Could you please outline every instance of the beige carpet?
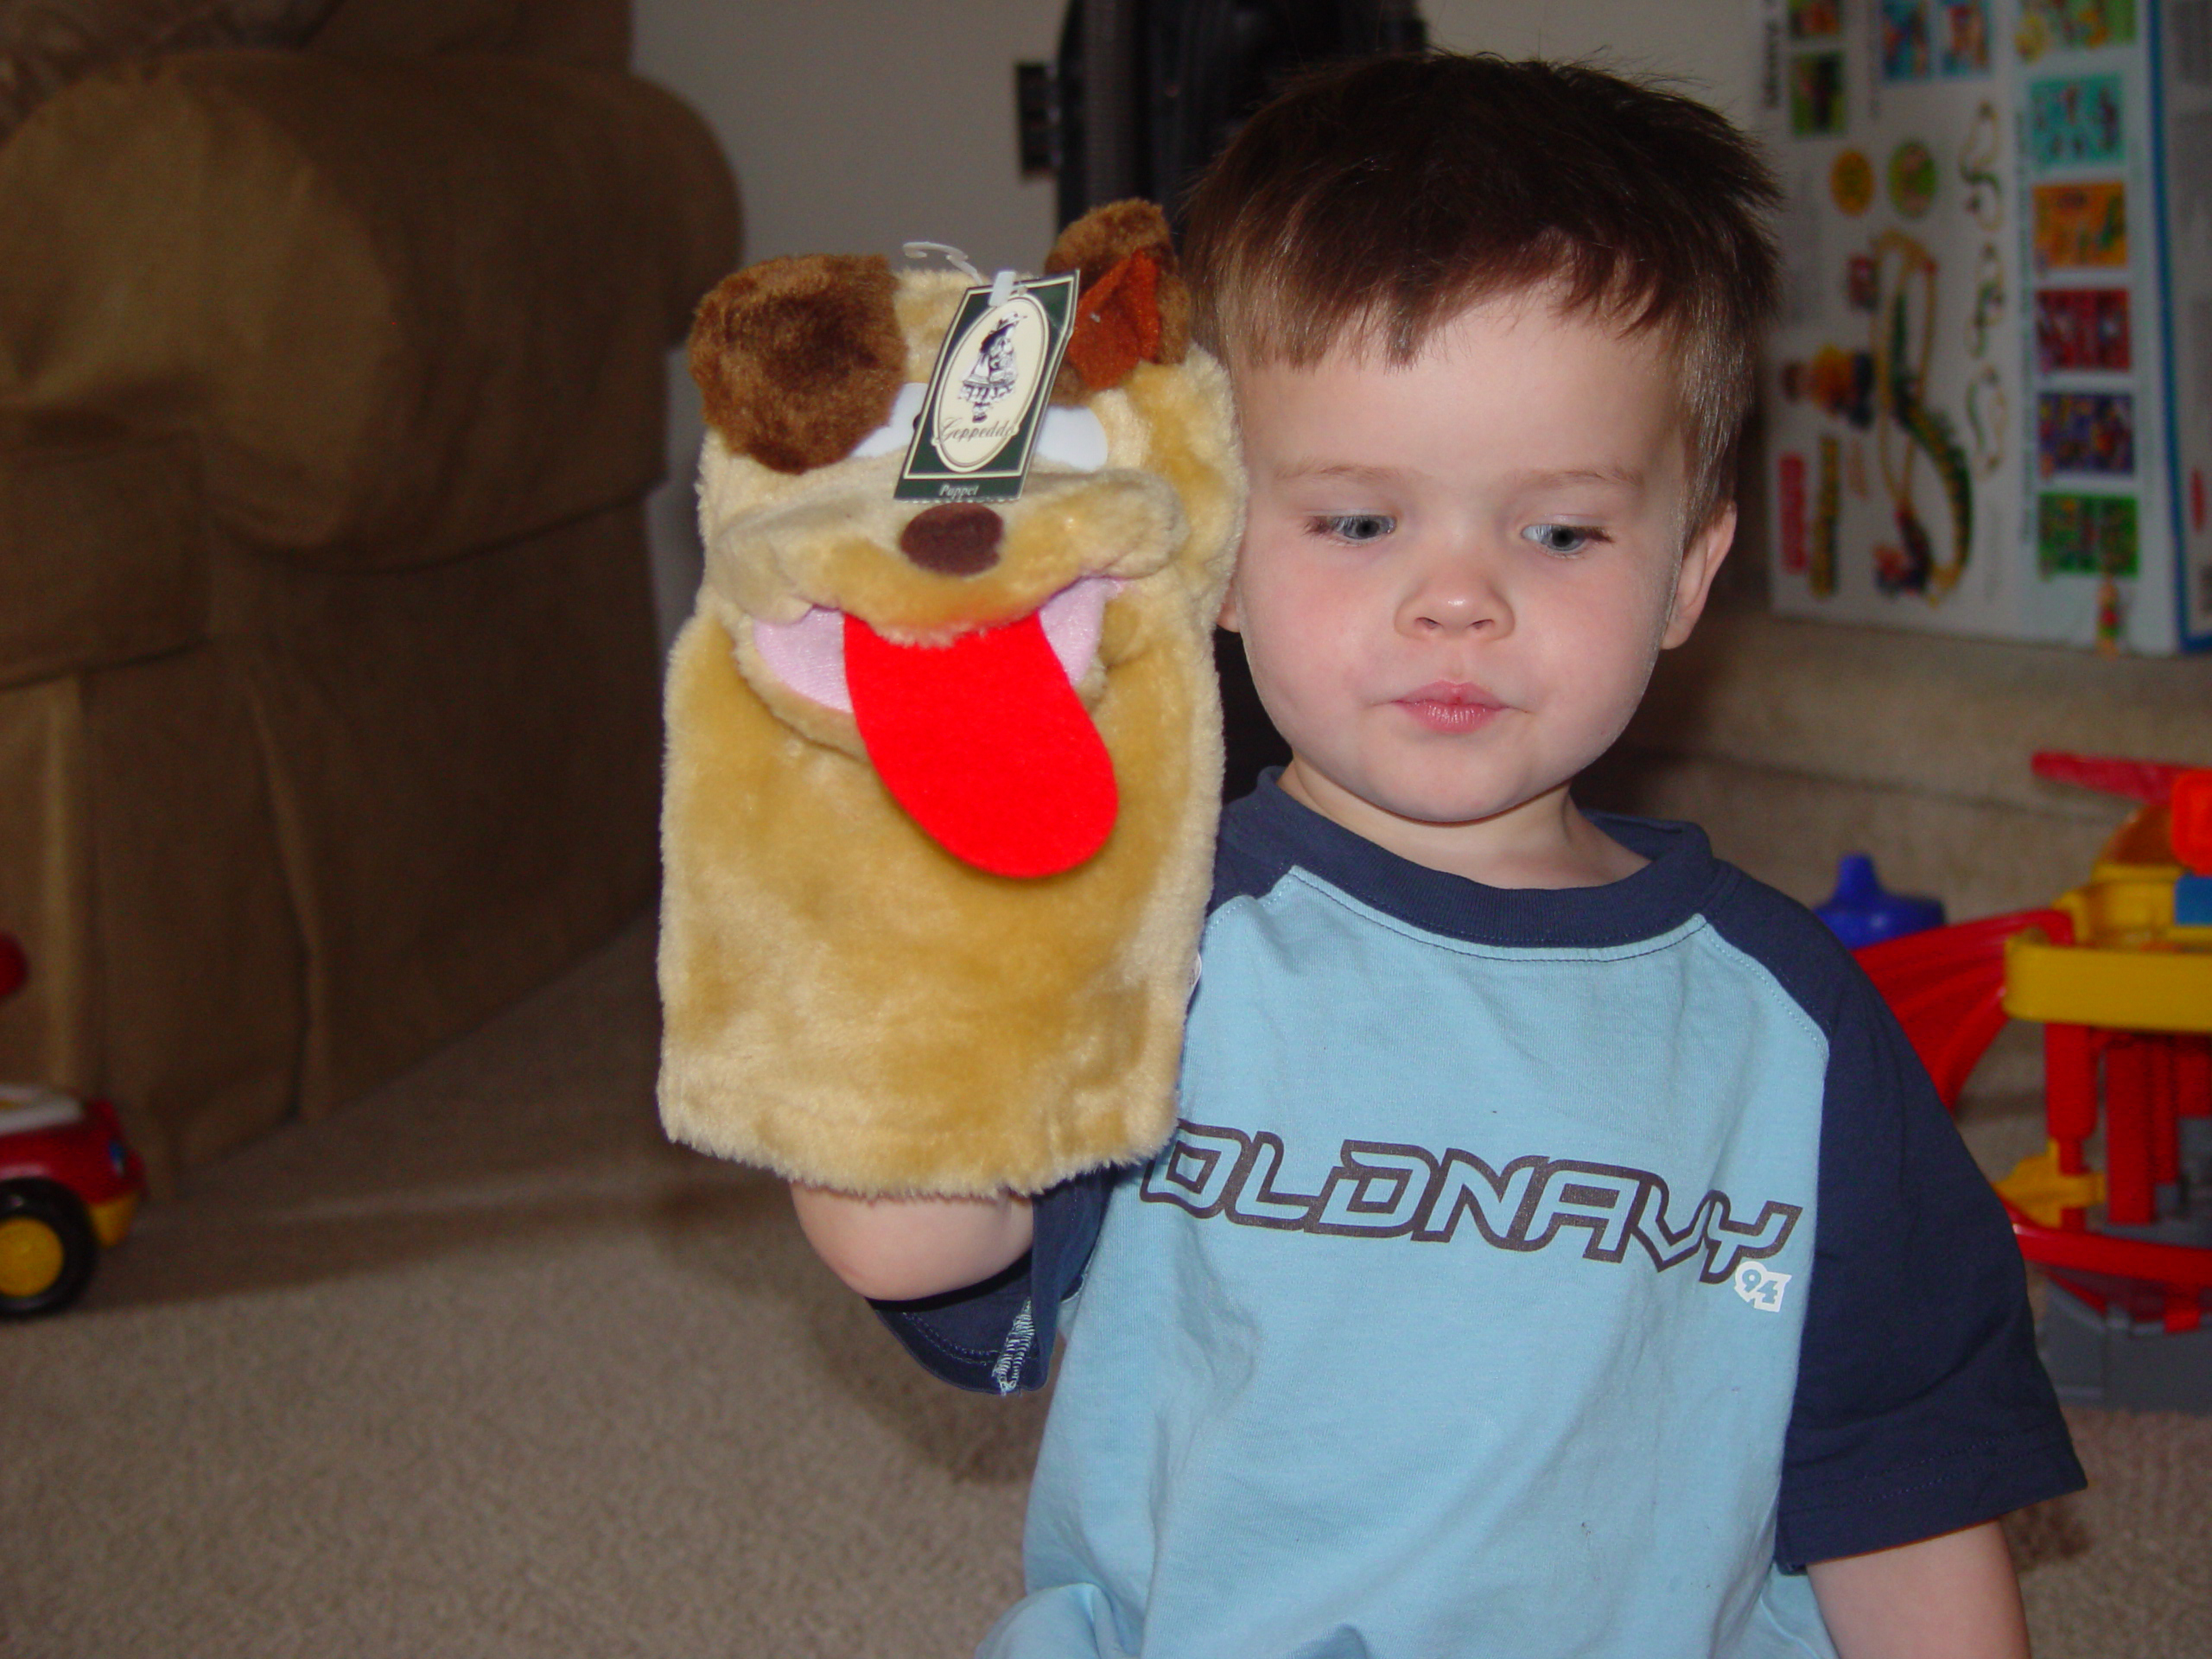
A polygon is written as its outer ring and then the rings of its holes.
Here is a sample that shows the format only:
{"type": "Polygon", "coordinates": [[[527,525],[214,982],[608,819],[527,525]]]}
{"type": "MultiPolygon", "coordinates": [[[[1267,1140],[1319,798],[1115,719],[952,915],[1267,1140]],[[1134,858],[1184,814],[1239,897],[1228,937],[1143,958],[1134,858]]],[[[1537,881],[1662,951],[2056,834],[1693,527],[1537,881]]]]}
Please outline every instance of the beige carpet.
{"type": "MultiPolygon", "coordinates": [[[[264,1656],[721,1656],[932,1659],[964,1653],[1016,1589],[1022,1491],[1042,1408],[961,1395],[925,1379],[804,1251],[779,1187],[663,1145],[650,1110],[656,1036],[649,932],[640,925],[575,973],[391,1087],[325,1122],[296,1127],[194,1177],[106,1262],[86,1302],[67,1317],[0,1330],[0,1651],[13,1659],[264,1659],[264,1656]]],[[[2075,1421],[2096,1487],[2016,1529],[2041,1659],[2204,1659],[2212,1653],[2212,1421],[2088,1413],[2075,1421]]],[[[2018,1137],[2018,1104],[1995,1097],[1976,1134],[2018,1137]]]]}

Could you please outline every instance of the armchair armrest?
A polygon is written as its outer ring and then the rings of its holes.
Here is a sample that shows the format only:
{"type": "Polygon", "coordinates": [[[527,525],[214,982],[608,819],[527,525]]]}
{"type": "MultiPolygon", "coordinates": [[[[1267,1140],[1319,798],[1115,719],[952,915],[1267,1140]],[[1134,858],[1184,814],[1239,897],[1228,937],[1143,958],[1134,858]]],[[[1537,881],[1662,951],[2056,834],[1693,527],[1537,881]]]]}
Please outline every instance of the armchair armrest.
{"type": "Polygon", "coordinates": [[[29,411],[99,411],[199,441],[209,512],[250,543],[312,563],[359,568],[424,563],[605,507],[646,487],[661,472],[664,348],[683,333],[693,302],[734,260],[735,207],[728,175],[704,126],[671,96],[629,76],[509,57],[349,58],[319,53],[236,51],[187,55],[94,76],[41,107],[0,156],[0,404],[29,411]]]}

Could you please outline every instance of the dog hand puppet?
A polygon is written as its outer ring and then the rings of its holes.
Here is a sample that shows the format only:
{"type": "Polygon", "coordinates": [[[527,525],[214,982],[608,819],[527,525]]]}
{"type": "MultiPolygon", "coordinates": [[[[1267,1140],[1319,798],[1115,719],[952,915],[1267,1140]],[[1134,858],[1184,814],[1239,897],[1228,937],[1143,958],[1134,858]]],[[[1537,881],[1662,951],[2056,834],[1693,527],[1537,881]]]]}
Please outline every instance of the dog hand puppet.
{"type": "Polygon", "coordinates": [[[813,256],[771,261],[730,276],[701,305],[689,351],[709,420],[699,483],[706,580],[670,665],[660,979],[665,1020],[659,1103],[670,1134],[703,1150],[854,1194],[1036,1192],[1081,1169],[1148,1154],[1171,1131],[1181,1032],[1210,874],[1220,783],[1220,719],[1210,639],[1242,523],[1243,486],[1225,375],[1188,337],[1188,302],[1159,210],[1134,201],[1098,209],[1061,235],[1046,271],[1080,273],[1048,402],[1033,402],[1035,447],[1014,499],[914,501],[896,496],[930,384],[983,423],[1037,341],[1014,327],[945,337],[975,293],[957,272],[895,272],[880,257],[813,256]]]}

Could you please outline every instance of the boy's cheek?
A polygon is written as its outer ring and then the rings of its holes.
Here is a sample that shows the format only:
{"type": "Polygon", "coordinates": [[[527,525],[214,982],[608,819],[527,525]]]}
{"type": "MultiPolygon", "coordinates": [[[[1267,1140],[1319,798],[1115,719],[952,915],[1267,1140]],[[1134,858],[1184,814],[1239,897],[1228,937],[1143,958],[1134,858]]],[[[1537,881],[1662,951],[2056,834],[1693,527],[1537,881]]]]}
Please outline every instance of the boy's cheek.
{"type": "Polygon", "coordinates": [[[1245,532],[1229,583],[1226,588],[1217,621],[1220,627],[1240,634],[1246,632],[1251,616],[1248,592],[1255,579],[1264,583],[1271,580],[1281,586],[1281,550],[1271,543],[1279,532],[1264,523],[1256,513],[1248,513],[1245,532]]]}

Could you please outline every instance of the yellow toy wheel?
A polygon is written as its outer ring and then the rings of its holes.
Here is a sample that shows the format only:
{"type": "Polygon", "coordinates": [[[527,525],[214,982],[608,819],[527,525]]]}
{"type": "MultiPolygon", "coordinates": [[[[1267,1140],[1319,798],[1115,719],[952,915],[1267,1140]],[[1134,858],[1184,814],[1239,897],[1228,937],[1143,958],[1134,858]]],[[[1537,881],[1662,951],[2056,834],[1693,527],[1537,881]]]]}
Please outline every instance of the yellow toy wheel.
{"type": "Polygon", "coordinates": [[[22,1318],[60,1310],[73,1302],[85,1288],[97,1260],[97,1242],[83,1205],[67,1189],[48,1180],[23,1180],[0,1185],[0,1318],[22,1318]]]}
{"type": "Polygon", "coordinates": [[[36,1296],[49,1289],[60,1278],[67,1256],[60,1236],[44,1220],[18,1217],[0,1224],[0,1296],[19,1300],[36,1296]]]}

